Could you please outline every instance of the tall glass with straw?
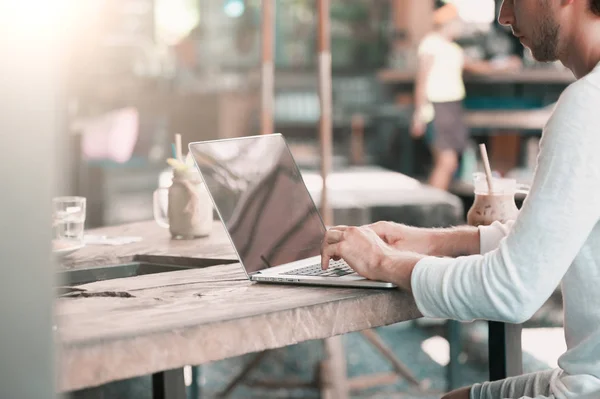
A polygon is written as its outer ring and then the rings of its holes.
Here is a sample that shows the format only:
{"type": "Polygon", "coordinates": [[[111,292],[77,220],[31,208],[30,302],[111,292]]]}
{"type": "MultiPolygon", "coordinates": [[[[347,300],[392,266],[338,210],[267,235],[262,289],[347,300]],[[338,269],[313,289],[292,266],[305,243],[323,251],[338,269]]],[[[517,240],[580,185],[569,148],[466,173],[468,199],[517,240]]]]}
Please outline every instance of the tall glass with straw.
{"type": "Polygon", "coordinates": [[[467,223],[474,226],[485,225],[489,225],[496,221],[504,223],[510,220],[515,220],[519,212],[515,202],[515,194],[520,193],[527,194],[529,187],[524,185],[519,184],[513,179],[492,177],[490,165],[485,145],[481,143],[480,148],[481,154],[485,169],[485,173],[478,172],[474,174],[473,178],[475,199],[467,215],[467,223]]]}

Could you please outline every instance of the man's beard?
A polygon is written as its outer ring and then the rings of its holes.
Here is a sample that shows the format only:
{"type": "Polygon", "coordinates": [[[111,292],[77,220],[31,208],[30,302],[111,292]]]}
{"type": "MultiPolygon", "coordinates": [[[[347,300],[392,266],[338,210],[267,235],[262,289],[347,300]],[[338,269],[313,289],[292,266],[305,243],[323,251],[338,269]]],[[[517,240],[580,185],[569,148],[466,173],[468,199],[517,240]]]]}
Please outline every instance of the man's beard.
{"type": "Polygon", "coordinates": [[[559,24],[552,20],[551,15],[543,15],[542,20],[538,28],[534,30],[532,39],[531,48],[530,48],[533,56],[537,61],[546,62],[556,61],[559,57],[558,41],[560,28],[559,24]]]}

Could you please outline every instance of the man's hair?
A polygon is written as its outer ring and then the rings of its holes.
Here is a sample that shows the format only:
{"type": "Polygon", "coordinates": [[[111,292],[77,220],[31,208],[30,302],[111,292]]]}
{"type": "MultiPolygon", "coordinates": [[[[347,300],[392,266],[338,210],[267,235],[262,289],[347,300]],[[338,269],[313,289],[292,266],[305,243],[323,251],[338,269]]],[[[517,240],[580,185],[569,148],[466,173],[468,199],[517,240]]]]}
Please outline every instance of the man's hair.
{"type": "Polygon", "coordinates": [[[590,4],[591,8],[592,11],[595,15],[600,16],[600,0],[590,0],[590,4]]]}

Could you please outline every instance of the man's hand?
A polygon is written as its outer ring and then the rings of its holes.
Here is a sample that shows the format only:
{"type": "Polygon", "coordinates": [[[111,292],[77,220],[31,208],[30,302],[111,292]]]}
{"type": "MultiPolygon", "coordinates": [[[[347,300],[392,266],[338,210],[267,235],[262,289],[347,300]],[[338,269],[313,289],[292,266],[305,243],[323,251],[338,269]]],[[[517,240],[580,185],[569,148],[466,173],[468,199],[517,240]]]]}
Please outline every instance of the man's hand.
{"type": "Polygon", "coordinates": [[[382,221],[365,226],[374,231],[385,243],[398,250],[414,252],[427,255],[436,255],[433,245],[433,241],[435,234],[434,229],[427,229],[409,226],[397,223],[382,221]]]}
{"type": "Polygon", "coordinates": [[[396,250],[381,239],[370,227],[355,227],[339,226],[329,229],[325,235],[321,249],[322,263],[322,268],[327,269],[330,259],[337,260],[341,258],[354,270],[360,275],[371,280],[391,282],[410,291],[410,277],[415,266],[424,256],[415,253],[396,250]]]}

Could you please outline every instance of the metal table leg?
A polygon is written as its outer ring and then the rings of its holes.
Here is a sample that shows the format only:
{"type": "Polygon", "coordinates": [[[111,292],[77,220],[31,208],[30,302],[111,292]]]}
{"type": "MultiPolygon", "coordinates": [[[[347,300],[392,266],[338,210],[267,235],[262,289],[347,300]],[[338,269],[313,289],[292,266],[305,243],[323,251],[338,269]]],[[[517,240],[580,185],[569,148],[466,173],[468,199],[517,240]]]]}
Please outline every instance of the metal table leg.
{"type": "Polygon", "coordinates": [[[183,368],[170,370],[153,374],[152,379],[153,399],[187,399],[186,388],[184,379],[183,368]]]}
{"type": "Polygon", "coordinates": [[[200,399],[201,395],[202,375],[202,371],[201,366],[192,366],[192,380],[190,388],[190,399],[200,399]]]}
{"type": "Polygon", "coordinates": [[[462,339],[461,335],[462,325],[459,321],[449,320],[447,322],[447,339],[449,343],[450,353],[449,362],[446,369],[447,375],[447,390],[449,391],[459,387],[458,378],[460,375],[460,371],[459,356],[462,351],[462,339]]]}
{"type": "Polygon", "coordinates": [[[509,377],[523,374],[521,337],[522,325],[509,324],[500,322],[495,322],[489,321],[488,326],[489,336],[488,340],[489,366],[489,375],[490,381],[500,380],[509,377]]]}

